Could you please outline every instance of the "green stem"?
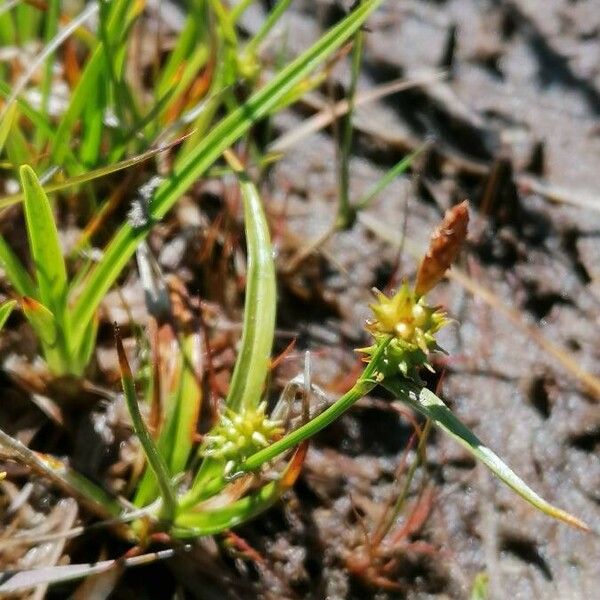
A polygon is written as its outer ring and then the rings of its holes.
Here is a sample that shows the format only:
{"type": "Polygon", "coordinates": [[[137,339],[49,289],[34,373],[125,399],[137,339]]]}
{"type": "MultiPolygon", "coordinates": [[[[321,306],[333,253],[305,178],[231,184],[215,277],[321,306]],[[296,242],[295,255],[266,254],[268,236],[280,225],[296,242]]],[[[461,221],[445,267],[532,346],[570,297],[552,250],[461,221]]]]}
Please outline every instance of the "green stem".
{"type": "Polygon", "coordinates": [[[411,464],[408,471],[401,491],[388,517],[385,521],[383,526],[379,528],[373,538],[372,543],[374,547],[378,546],[390,530],[401,512],[409,492],[415,474],[418,467],[425,462],[426,444],[431,430],[432,424],[431,419],[427,419],[418,443],[417,454],[411,464]]]}
{"type": "Polygon", "coordinates": [[[124,393],[134,430],[141,444],[148,462],[149,467],[155,475],[163,501],[160,518],[168,523],[173,522],[176,513],[177,503],[166,464],[148,430],[141,414],[138,404],[134,381],[119,334],[116,335],[117,348],[121,370],[121,379],[124,393]]]}
{"type": "Polygon", "coordinates": [[[358,212],[368,207],[371,201],[382,191],[399,175],[405,172],[412,164],[414,160],[430,143],[426,142],[409,154],[397,162],[380,180],[376,182],[354,206],[354,210],[358,212]]]}
{"type": "Polygon", "coordinates": [[[248,43],[246,47],[246,52],[253,54],[255,53],[262,42],[271,30],[276,24],[289,7],[291,0],[280,0],[269,14],[259,30],[255,35],[248,43]]]}
{"type": "Polygon", "coordinates": [[[364,38],[362,30],[358,29],[354,36],[352,55],[352,65],[350,86],[348,92],[348,110],[345,116],[341,144],[339,177],[340,175],[340,194],[336,224],[337,229],[346,229],[352,226],[355,215],[355,210],[351,204],[349,195],[350,181],[350,155],[352,147],[353,133],[353,121],[356,91],[361,64],[364,38]]]}
{"type": "Polygon", "coordinates": [[[304,425],[293,431],[268,447],[250,456],[241,466],[242,471],[251,471],[256,469],[266,462],[314,435],[336,420],[356,402],[374,388],[378,383],[374,378],[378,370],[380,359],[391,338],[388,338],[382,342],[371,360],[354,386],[332,405],[322,413],[304,425]]]}

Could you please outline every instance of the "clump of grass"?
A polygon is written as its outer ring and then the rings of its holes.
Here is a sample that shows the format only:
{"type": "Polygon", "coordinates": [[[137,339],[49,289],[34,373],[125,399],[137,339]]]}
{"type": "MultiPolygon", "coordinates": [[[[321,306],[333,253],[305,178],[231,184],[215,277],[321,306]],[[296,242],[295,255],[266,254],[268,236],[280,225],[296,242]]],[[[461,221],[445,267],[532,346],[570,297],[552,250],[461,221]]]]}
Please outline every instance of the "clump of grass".
{"type": "MultiPolygon", "coordinates": [[[[29,166],[25,165],[19,171],[23,194],[23,203],[29,247],[34,270],[34,278],[14,253],[4,238],[0,236],[0,261],[8,279],[19,296],[19,305],[38,337],[49,369],[56,375],[82,375],[94,349],[97,320],[92,319],[74,343],[74,335],[69,316],[68,297],[70,283],[67,276],[66,266],[62,253],[55,221],[49,201],[35,173],[29,166]]],[[[8,304],[4,307],[11,307],[15,304],[8,304]]]]}
{"type": "MultiPolygon", "coordinates": [[[[9,102],[0,121],[0,144],[6,141],[9,160],[21,179],[24,194],[0,199],[0,207],[24,201],[31,256],[35,271],[33,280],[5,241],[0,241],[0,260],[16,293],[24,299],[20,304],[38,337],[50,370],[57,375],[82,375],[94,349],[97,308],[156,221],[160,220],[185,192],[233,144],[245,136],[257,121],[268,117],[311,89],[310,74],[353,34],[382,0],[366,1],[272,79],[240,103],[231,86],[244,81],[257,88],[257,50],[264,37],[285,12],[289,2],[280,0],[257,35],[244,44],[235,35],[235,24],[244,7],[229,11],[220,1],[199,3],[191,9],[183,30],[167,62],[157,76],[157,94],[150,105],[145,107],[125,78],[129,33],[140,16],[143,4],[120,0],[110,3],[98,3],[98,36],[72,93],[68,107],[55,126],[50,117],[46,100],[36,110],[6,85],[0,85],[9,102]],[[174,168],[149,199],[142,218],[121,225],[106,247],[101,259],[78,272],[72,282],[68,282],[52,211],[45,191],[32,169],[18,166],[24,163],[34,164],[39,172],[59,165],[69,177],[65,182],[45,186],[51,191],[64,190],[138,162],[125,160],[115,164],[128,149],[145,150],[139,142],[164,139],[165,124],[173,135],[187,128],[191,132],[174,157],[174,168]],[[38,134],[34,144],[28,144],[20,121],[24,119],[34,123],[38,134]],[[202,103],[188,109],[191,93],[197,94],[206,75],[211,75],[202,92],[202,103]],[[211,14],[217,23],[217,38],[210,36],[205,24],[211,14]],[[118,127],[103,126],[107,113],[116,116],[118,127]],[[78,146],[73,150],[72,135],[76,125],[80,130],[78,146]],[[104,145],[111,149],[108,156],[101,155],[104,145]],[[185,59],[186,68],[178,72],[178,64],[185,59]],[[101,166],[107,158],[113,165],[101,166]]],[[[32,37],[36,27],[24,26],[25,20],[17,19],[12,27],[11,14],[3,15],[8,27],[0,31],[8,44],[32,37]]],[[[55,9],[48,14],[47,32],[55,31],[57,14],[55,9]]],[[[23,10],[35,22],[41,16],[35,8],[26,5],[23,10]]]]}

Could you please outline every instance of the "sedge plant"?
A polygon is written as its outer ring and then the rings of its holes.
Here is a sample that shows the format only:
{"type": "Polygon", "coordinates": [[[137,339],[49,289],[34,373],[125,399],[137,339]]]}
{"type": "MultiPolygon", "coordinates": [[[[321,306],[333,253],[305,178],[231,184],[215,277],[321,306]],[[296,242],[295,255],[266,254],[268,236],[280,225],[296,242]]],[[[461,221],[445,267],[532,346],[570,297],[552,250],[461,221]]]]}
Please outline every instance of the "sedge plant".
{"type": "Polygon", "coordinates": [[[308,440],[347,411],[359,399],[381,386],[456,440],[503,481],[535,507],[549,515],[583,529],[587,526],[575,517],[543,500],[518,477],[462,423],[454,416],[439,397],[425,387],[420,377],[422,369],[433,369],[430,356],[439,350],[435,334],[450,322],[443,310],[427,303],[427,294],[440,280],[456,256],[466,235],[468,216],[466,202],[450,210],[433,236],[429,250],[421,262],[414,286],[405,281],[391,297],[376,291],[376,300],[371,306],[373,318],[365,325],[373,344],[359,350],[366,363],[364,371],[350,390],[323,412],[294,429],[285,432],[285,424],[267,412],[264,388],[274,331],[276,299],[274,265],[267,224],[257,190],[234,155],[227,152],[228,161],[239,177],[243,200],[248,253],[248,269],[243,334],[230,388],[219,419],[194,451],[189,444],[189,432],[178,440],[187,442],[186,451],[194,472],[179,473],[168,464],[168,446],[178,444],[177,437],[171,437],[171,444],[160,444],[173,428],[168,413],[156,444],[141,417],[131,374],[119,338],[118,344],[123,376],[123,388],[154,484],[154,494],[143,498],[149,512],[151,527],[165,527],[173,536],[185,538],[218,533],[246,521],[266,509],[288,489],[298,475],[308,440]],[[272,466],[266,480],[262,468],[267,462],[272,466]],[[288,451],[293,451],[292,456],[281,462],[288,451]]]}
{"type": "Polygon", "coordinates": [[[121,533],[132,542],[143,542],[159,531],[173,538],[186,539],[223,533],[253,518],[277,502],[294,483],[300,473],[310,438],[344,414],[361,398],[381,386],[455,440],[525,500],[545,514],[587,531],[585,522],[543,500],[472,433],[420,379],[422,368],[432,369],[431,355],[439,350],[435,334],[450,322],[443,310],[428,303],[426,294],[434,287],[457,254],[466,231],[466,203],[451,210],[433,236],[430,249],[421,262],[414,286],[405,281],[391,297],[377,291],[372,308],[373,318],[365,324],[373,344],[361,349],[366,366],[352,388],[325,410],[297,427],[287,428],[279,410],[267,411],[265,388],[274,333],[276,297],[274,260],[267,222],[257,189],[234,154],[227,153],[227,159],[239,178],[243,198],[247,251],[247,281],[242,338],[229,392],[219,419],[197,444],[194,427],[202,397],[187,371],[158,420],[158,427],[151,431],[139,405],[135,383],[119,334],[116,338],[124,394],[147,466],[134,495],[135,510],[54,458],[34,453],[0,431],[0,442],[19,460],[26,461],[97,514],[122,521],[121,533]],[[269,463],[268,473],[262,468],[269,463]]]}
{"type": "MultiPolygon", "coordinates": [[[[267,409],[265,389],[275,328],[276,280],[269,229],[258,190],[236,156],[228,150],[241,141],[248,143],[253,126],[296,100],[319,81],[314,72],[355,35],[382,0],[364,0],[316,42],[267,81],[261,83],[256,62],[258,45],[290,3],[280,0],[257,37],[244,44],[236,36],[235,25],[248,1],[231,10],[218,0],[201,0],[191,3],[190,14],[170,55],[160,68],[153,100],[146,105],[125,79],[128,36],[144,4],[116,0],[98,7],[98,34],[82,29],[76,32],[90,53],[84,69],[78,74],[67,109],[54,123],[43,100],[40,111],[16,96],[0,121],[0,140],[6,139],[9,162],[21,181],[23,194],[0,200],[0,206],[23,202],[32,268],[27,270],[5,240],[0,239],[0,260],[18,299],[0,308],[0,321],[4,321],[18,303],[37,334],[47,363],[55,374],[82,374],[93,350],[98,307],[153,227],[223,155],[238,179],[243,198],[248,266],[242,338],[228,393],[218,420],[200,441],[195,437],[202,396],[193,366],[196,340],[192,331],[177,335],[181,366],[168,390],[161,412],[150,427],[138,402],[138,391],[118,334],[117,343],[124,395],[146,464],[144,475],[133,483],[134,510],[53,457],[29,453],[4,435],[0,441],[22,460],[92,507],[95,514],[134,522],[125,528],[128,539],[140,541],[149,532],[159,530],[180,539],[221,533],[260,514],[280,498],[298,477],[310,438],[348,411],[357,401],[380,386],[449,435],[527,501],[549,515],[585,530],[585,523],[541,499],[488,448],[420,380],[421,369],[432,368],[431,355],[438,350],[435,334],[449,323],[444,312],[428,303],[427,296],[456,256],[466,231],[466,207],[462,205],[450,214],[435,235],[428,254],[422,259],[415,285],[406,282],[390,297],[378,292],[367,330],[373,341],[361,350],[366,367],[351,389],[321,413],[292,429],[267,409]],[[122,223],[95,265],[70,282],[47,192],[83,184],[90,172],[127,161],[124,156],[145,150],[165,130],[191,134],[173,155],[173,167],[150,197],[144,221],[122,223]],[[64,182],[42,185],[27,161],[39,172],[59,164],[68,176],[64,182]],[[32,122],[38,130],[35,141],[38,153],[32,161],[23,120],[32,122]],[[249,93],[241,99],[232,90],[232,85],[243,79],[249,93]],[[99,127],[108,112],[119,126],[99,127]],[[205,24],[214,19],[219,35],[211,35],[205,24]],[[79,142],[70,143],[77,130],[79,142]]],[[[34,34],[23,18],[9,19],[0,14],[0,39],[27,39],[34,34]]],[[[0,81],[0,93],[11,99],[10,87],[0,81]]],[[[48,41],[56,28],[56,21],[45,26],[48,41]]],[[[51,19],[57,20],[57,3],[52,3],[51,19]]],[[[359,50],[354,55],[358,70],[359,50]]],[[[27,4],[22,11],[35,10],[27,4]]]]}

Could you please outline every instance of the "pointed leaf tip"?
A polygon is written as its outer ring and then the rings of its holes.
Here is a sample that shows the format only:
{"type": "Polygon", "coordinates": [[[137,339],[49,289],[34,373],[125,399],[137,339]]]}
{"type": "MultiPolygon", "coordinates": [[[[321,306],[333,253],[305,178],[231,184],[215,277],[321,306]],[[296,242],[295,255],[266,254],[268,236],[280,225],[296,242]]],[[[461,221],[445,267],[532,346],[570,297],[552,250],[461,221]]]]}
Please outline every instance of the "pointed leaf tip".
{"type": "Polygon", "coordinates": [[[114,326],[114,334],[119,364],[120,369],[122,378],[132,379],[132,372],[126,354],[125,350],[123,345],[122,338],[118,324],[115,321],[114,326]]]}

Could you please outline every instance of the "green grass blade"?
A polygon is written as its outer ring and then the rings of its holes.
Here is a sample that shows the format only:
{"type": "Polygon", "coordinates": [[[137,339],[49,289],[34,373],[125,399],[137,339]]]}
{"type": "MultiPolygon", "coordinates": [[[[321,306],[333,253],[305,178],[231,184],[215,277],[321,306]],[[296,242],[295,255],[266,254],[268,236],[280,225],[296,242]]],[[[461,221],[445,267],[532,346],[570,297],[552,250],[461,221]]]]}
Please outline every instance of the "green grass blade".
{"type": "MultiPolygon", "coordinates": [[[[143,153],[107,166],[103,166],[69,178],[63,181],[43,185],[43,190],[47,194],[68,189],[87,183],[114,173],[131,167],[148,160],[158,154],[166,151],[181,143],[187,136],[183,136],[171,142],[149,150],[143,153]]],[[[0,210],[21,202],[24,197],[22,193],[18,193],[7,196],[0,197],[0,210]]]]}
{"type": "Polygon", "coordinates": [[[14,122],[17,115],[17,104],[12,104],[6,111],[0,122],[0,153],[2,152],[5,143],[10,132],[14,122]]]}
{"type": "MultiPolygon", "coordinates": [[[[17,104],[20,109],[21,114],[32,122],[34,128],[42,133],[45,139],[49,139],[54,138],[55,130],[50,122],[41,112],[34,108],[23,97],[17,97],[15,102],[11,103],[6,110],[5,115],[17,104]]],[[[7,82],[0,80],[0,95],[7,100],[12,97],[13,90],[7,82]]],[[[77,162],[71,148],[67,146],[65,159],[73,163],[77,162]]]]}
{"type": "MultiPolygon", "coordinates": [[[[256,53],[260,45],[280,19],[286,12],[292,0],[279,0],[270,12],[259,30],[249,42],[246,47],[246,51],[252,54],[256,53]]],[[[232,13],[232,17],[237,16],[232,13]]]]}
{"type": "Polygon", "coordinates": [[[264,385],[268,374],[275,327],[276,301],[275,267],[268,225],[256,187],[243,170],[242,166],[232,154],[227,152],[226,156],[230,165],[234,170],[240,182],[244,206],[245,229],[247,245],[247,274],[243,329],[240,349],[233,373],[226,401],[227,406],[236,412],[244,408],[258,406],[263,393],[264,385]]]}
{"type": "Polygon", "coordinates": [[[31,298],[24,296],[21,300],[21,308],[24,314],[36,332],[42,343],[50,347],[56,346],[58,337],[56,319],[50,310],[42,304],[31,298]]]}
{"type": "Polygon", "coordinates": [[[412,164],[415,158],[423,151],[427,144],[425,144],[401,159],[378,180],[355,205],[355,210],[359,211],[365,208],[397,177],[408,169],[412,164]]]}
{"type": "Polygon", "coordinates": [[[449,409],[442,400],[429,390],[425,388],[420,389],[400,379],[385,379],[382,385],[402,401],[421,414],[432,420],[435,425],[456,441],[478,460],[487,466],[491,472],[531,505],[547,515],[588,532],[588,527],[584,522],[563,510],[555,507],[543,499],[524,482],[494,453],[481,442],[449,409]]]}
{"type": "Polygon", "coordinates": [[[356,213],[350,202],[350,157],[354,135],[354,128],[353,123],[356,93],[361,66],[364,42],[364,32],[359,29],[355,34],[353,40],[351,67],[351,78],[347,97],[348,109],[343,119],[343,124],[339,141],[338,156],[339,188],[339,195],[336,225],[339,229],[348,229],[353,224],[356,213]]]}
{"type": "Polygon", "coordinates": [[[100,72],[103,65],[103,55],[101,47],[97,47],[93,52],[89,59],[78,83],[70,98],[68,110],[64,113],[54,136],[50,158],[53,164],[63,165],[69,148],[71,131],[80,115],[85,107],[89,97],[95,93],[93,86],[100,72]]]}
{"type": "Polygon", "coordinates": [[[183,471],[187,463],[193,446],[202,400],[202,393],[199,374],[196,369],[201,360],[202,348],[201,338],[197,333],[187,336],[182,342],[181,353],[182,371],[178,384],[174,400],[175,411],[172,420],[173,424],[170,436],[172,441],[169,445],[171,449],[169,460],[170,473],[176,474],[183,471]]]}
{"type": "Polygon", "coordinates": [[[4,302],[4,303],[0,305],[0,329],[1,331],[5,324],[17,303],[15,300],[4,302]]]}
{"type": "Polygon", "coordinates": [[[98,163],[100,155],[103,136],[106,129],[104,122],[105,109],[108,103],[108,83],[104,77],[104,73],[100,72],[93,85],[94,90],[94,94],[88,97],[81,119],[83,133],[79,149],[79,159],[86,169],[91,168],[98,163]]]}
{"type": "Polygon", "coordinates": [[[33,38],[38,29],[42,14],[38,7],[23,2],[15,8],[15,12],[17,27],[18,38],[20,43],[21,44],[33,38]]]}
{"type": "Polygon", "coordinates": [[[4,270],[9,281],[20,296],[28,296],[39,300],[38,293],[35,283],[20,260],[14,253],[3,237],[0,235],[0,264],[4,270]]]}
{"type": "Polygon", "coordinates": [[[245,471],[257,470],[262,464],[275,458],[282,453],[313,436],[336,420],[361,398],[367,394],[377,385],[377,381],[373,379],[376,373],[379,360],[390,340],[386,343],[382,343],[361,375],[352,388],[327,409],[304,425],[286,435],[266,448],[248,457],[241,467],[245,471]]]}
{"type": "MultiPolygon", "coordinates": [[[[157,446],[166,463],[172,476],[179,474],[185,469],[193,447],[195,434],[202,401],[202,391],[199,374],[197,368],[201,360],[202,346],[200,334],[192,334],[186,336],[181,342],[180,350],[174,372],[168,374],[162,373],[161,377],[171,377],[175,382],[174,388],[166,400],[164,423],[161,428],[157,446]]],[[[138,506],[144,506],[152,502],[159,492],[156,481],[151,472],[146,470],[137,489],[134,502],[138,506]]],[[[154,385],[160,387],[160,381],[154,381],[154,385]]]]}
{"type": "Polygon", "coordinates": [[[120,335],[117,330],[115,336],[121,373],[122,387],[132,421],[134,430],[140,442],[149,466],[156,478],[163,502],[161,509],[161,517],[168,522],[172,521],[176,512],[176,499],[166,464],[159,452],[147,428],[141,413],[138,403],[133,376],[123,346],[120,335]]]}
{"type": "Polygon", "coordinates": [[[50,203],[34,171],[29,166],[25,165],[20,168],[20,175],[24,198],[24,209],[30,250],[36,276],[41,302],[53,312],[59,323],[63,323],[67,290],[67,274],[54,217],[50,203]]]}
{"type": "MultiPolygon", "coordinates": [[[[42,95],[41,106],[41,112],[46,119],[48,118],[48,110],[53,74],[53,68],[55,61],[55,53],[50,53],[46,60],[41,88],[42,95]]],[[[59,21],[61,4],[60,0],[50,0],[46,16],[45,23],[44,41],[46,45],[50,44],[51,40],[55,37],[58,31],[58,25],[59,21]]],[[[43,130],[37,130],[36,135],[37,147],[39,148],[43,139],[43,130]]]]}
{"type": "MultiPolygon", "coordinates": [[[[275,268],[268,225],[256,187],[243,169],[241,164],[231,152],[227,151],[225,155],[240,182],[244,206],[245,229],[247,244],[247,278],[243,330],[239,353],[235,366],[225,404],[234,411],[250,407],[257,407],[261,399],[269,369],[271,352],[274,336],[276,309],[276,295],[275,268]]],[[[218,478],[223,469],[218,460],[205,459],[201,469],[197,473],[188,496],[184,500],[184,504],[194,504],[201,496],[209,480],[218,478]]]]}
{"type": "Polygon", "coordinates": [[[5,148],[16,175],[18,178],[18,167],[21,165],[31,161],[33,157],[31,153],[25,137],[17,121],[15,120],[8,136],[5,141],[5,148]]]}
{"type": "Polygon", "coordinates": [[[127,0],[117,0],[113,2],[112,13],[105,7],[101,8],[98,31],[105,53],[107,71],[106,73],[112,93],[112,106],[122,127],[129,127],[128,117],[135,121],[140,118],[137,110],[136,99],[132,93],[124,77],[124,73],[128,42],[131,38],[129,33],[136,20],[143,10],[144,3],[127,0]],[[119,3],[122,7],[119,12],[115,6],[119,3]]]}
{"type": "Polygon", "coordinates": [[[42,345],[44,351],[44,355],[49,368],[54,374],[59,375],[66,373],[68,370],[68,362],[65,358],[64,351],[64,347],[58,342],[61,338],[59,329],[56,318],[50,310],[45,306],[32,298],[24,296],[20,301],[21,308],[25,316],[37,335],[42,345]]]}
{"type": "MultiPolygon", "coordinates": [[[[157,190],[151,205],[151,214],[154,219],[161,219],[183,194],[221,155],[228,148],[247,132],[256,121],[269,114],[272,108],[304,78],[345,42],[363,23],[372,12],[381,4],[383,0],[369,0],[356,9],[325,34],[310,48],[293,61],[238,109],[219,122],[196,147],[180,160],[170,179],[157,190]]],[[[124,267],[133,255],[138,244],[147,235],[151,224],[135,229],[126,223],[117,233],[106,249],[104,259],[90,274],[73,307],[73,322],[76,329],[80,330],[89,322],[104,296],[116,280],[124,267]]]]}
{"type": "Polygon", "coordinates": [[[74,369],[83,373],[91,359],[96,346],[96,341],[99,323],[100,322],[96,314],[89,325],[79,348],[70,356],[73,363],[74,369]]]}
{"type": "MultiPolygon", "coordinates": [[[[1,7],[0,12],[0,43],[3,46],[11,46],[16,44],[16,32],[13,17],[10,11],[12,3],[4,2],[4,6],[1,7]]],[[[12,4],[15,4],[14,0],[12,4]]]]}

